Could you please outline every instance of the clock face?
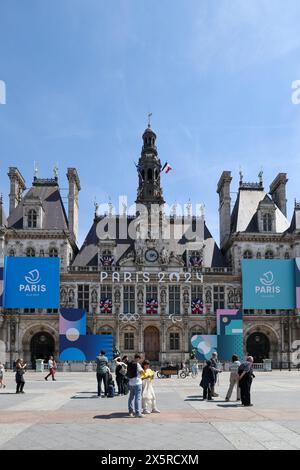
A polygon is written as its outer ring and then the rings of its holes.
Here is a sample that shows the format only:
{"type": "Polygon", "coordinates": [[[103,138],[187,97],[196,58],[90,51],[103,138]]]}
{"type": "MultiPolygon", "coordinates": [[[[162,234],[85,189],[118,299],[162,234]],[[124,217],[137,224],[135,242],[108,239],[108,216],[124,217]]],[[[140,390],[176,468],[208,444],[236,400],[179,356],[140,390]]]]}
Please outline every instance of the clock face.
{"type": "Polygon", "coordinates": [[[158,258],[158,252],[154,249],[148,249],[145,254],[145,257],[148,262],[155,262],[158,258]]]}

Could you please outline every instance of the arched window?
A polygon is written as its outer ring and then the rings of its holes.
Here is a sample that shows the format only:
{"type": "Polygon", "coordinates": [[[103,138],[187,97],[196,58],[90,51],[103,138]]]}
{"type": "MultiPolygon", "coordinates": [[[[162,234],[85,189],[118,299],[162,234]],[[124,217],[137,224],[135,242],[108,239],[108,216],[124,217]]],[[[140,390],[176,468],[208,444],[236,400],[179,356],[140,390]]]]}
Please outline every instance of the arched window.
{"type": "Polygon", "coordinates": [[[26,256],[29,257],[35,257],[35,252],[34,248],[30,247],[28,248],[27,248],[26,252],[26,256]]]}
{"type": "Polygon", "coordinates": [[[252,259],[253,255],[252,257],[252,252],[249,250],[245,250],[244,255],[243,253],[243,258],[246,259],[252,259]]]}
{"type": "Polygon", "coordinates": [[[45,253],[43,249],[41,249],[40,252],[40,257],[44,257],[45,255],[45,253]]]}
{"type": "Polygon", "coordinates": [[[263,231],[267,232],[271,232],[272,230],[272,218],[271,214],[267,213],[263,215],[263,231]]]}
{"type": "Polygon", "coordinates": [[[147,177],[148,181],[152,181],[153,176],[152,174],[152,170],[150,167],[147,172],[147,177]]]}
{"type": "Polygon", "coordinates": [[[257,252],[256,258],[259,259],[261,259],[261,253],[259,252],[257,252]]]}
{"type": "Polygon", "coordinates": [[[37,214],[35,210],[34,209],[30,209],[28,212],[28,228],[36,228],[37,226],[37,214]]]}
{"type": "Polygon", "coordinates": [[[10,249],[9,254],[9,256],[15,256],[15,250],[14,249],[10,249]]]}
{"type": "Polygon", "coordinates": [[[286,252],[284,256],[285,259],[290,259],[290,257],[289,252],[286,252]]]}
{"type": "Polygon", "coordinates": [[[56,257],[58,256],[58,252],[57,248],[53,247],[49,249],[49,256],[52,257],[56,257]]]}
{"type": "Polygon", "coordinates": [[[265,259],[272,259],[274,258],[274,254],[272,250],[267,250],[265,254],[265,259]]]}

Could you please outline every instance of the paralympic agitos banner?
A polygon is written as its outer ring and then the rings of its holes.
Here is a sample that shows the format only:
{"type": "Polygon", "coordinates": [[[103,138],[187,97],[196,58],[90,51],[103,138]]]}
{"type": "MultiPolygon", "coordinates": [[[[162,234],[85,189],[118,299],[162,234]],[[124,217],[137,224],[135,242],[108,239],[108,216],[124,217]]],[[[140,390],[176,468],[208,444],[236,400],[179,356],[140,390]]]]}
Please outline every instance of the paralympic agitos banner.
{"type": "Polygon", "coordinates": [[[60,259],[57,257],[5,257],[4,270],[4,280],[3,303],[4,308],[44,308],[59,309],[60,266],[60,259]]]}

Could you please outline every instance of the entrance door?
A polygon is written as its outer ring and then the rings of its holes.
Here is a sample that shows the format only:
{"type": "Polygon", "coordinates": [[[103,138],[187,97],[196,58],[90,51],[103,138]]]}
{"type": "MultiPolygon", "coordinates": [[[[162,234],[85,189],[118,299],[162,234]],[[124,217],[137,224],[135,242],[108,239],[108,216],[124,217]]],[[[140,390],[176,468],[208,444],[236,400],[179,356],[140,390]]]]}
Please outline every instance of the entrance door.
{"type": "Polygon", "coordinates": [[[150,361],[159,361],[160,344],[159,337],[159,331],[156,327],[150,326],[145,329],[144,334],[144,346],[145,358],[149,360],[150,361]]]}
{"type": "Polygon", "coordinates": [[[268,337],[264,334],[260,332],[255,333],[251,334],[247,340],[246,349],[249,355],[253,356],[254,358],[254,362],[258,363],[263,362],[263,359],[269,358],[270,348],[270,343],[268,337]]]}
{"type": "Polygon", "coordinates": [[[31,360],[33,368],[35,367],[35,363],[36,359],[44,359],[44,361],[48,361],[49,357],[54,355],[55,347],[55,343],[53,337],[49,333],[45,332],[41,332],[34,335],[31,340],[30,346],[31,356],[31,360]]]}

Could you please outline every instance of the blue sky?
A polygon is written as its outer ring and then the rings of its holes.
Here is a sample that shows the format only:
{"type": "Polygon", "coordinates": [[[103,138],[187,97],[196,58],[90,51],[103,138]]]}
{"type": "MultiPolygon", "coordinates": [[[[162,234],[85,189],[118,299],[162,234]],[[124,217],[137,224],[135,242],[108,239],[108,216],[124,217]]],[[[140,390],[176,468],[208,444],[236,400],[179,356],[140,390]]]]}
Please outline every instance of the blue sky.
{"type": "Polygon", "coordinates": [[[218,240],[218,203],[216,186],[222,170],[231,170],[233,174],[232,192],[237,190],[240,165],[246,181],[256,181],[258,173],[263,166],[265,189],[280,170],[288,173],[288,210],[291,218],[294,198],[299,199],[300,107],[291,103],[291,83],[300,78],[300,2],[296,0],[159,0],[151,2],[144,0],[0,0],[0,79],[5,81],[7,89],[7,104],[0,106],[0,190],[4,195],[7,210],[9,186],[6,174],[8,166],[18,166],[30,187],[33,174],[33,161],[38,162],[39,177],[52,177],[54,165],[58,162],[61,188],[67,188],[66,168],[74,165],[78,170],[82,187],[80,195],[80,238],[82,242],[92,222],[95,196],[100,203],[107,202],[109,195],[115,203],[119,194],[126,194],[132,204],[136,196],[137,177],[133,162],[138,159],[141,148],[141,136],[147,124],[147,112],[152,111],[152,126],[157,134],[157,145],[162,162],[169,161],[173,168],[171,173],[162,176],[165,198],[168,203],[205,202],[207,225],[218,240]]]}

